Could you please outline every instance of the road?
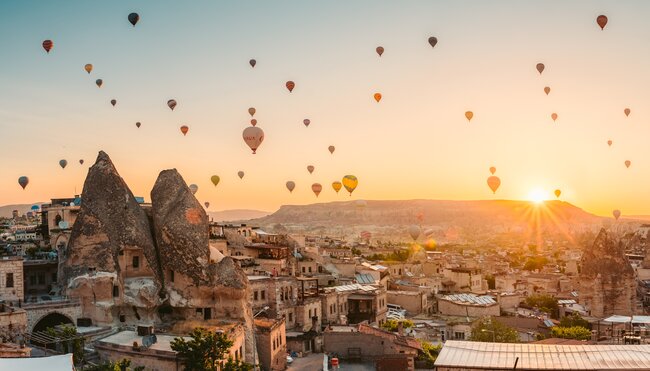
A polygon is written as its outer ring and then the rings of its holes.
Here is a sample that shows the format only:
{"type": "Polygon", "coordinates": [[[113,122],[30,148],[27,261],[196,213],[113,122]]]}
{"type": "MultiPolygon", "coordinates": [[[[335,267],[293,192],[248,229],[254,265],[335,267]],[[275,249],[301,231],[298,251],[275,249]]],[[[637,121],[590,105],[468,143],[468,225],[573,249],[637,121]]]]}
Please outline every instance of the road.
{"type": "MultiPolygon", "coordinates": [[[[308,356],[301,358],[295,357],[293,364],[288,365],[287,370],[294,371],[319,371],[323,370],[323,361],[324,353],[317,353],[315,354],[309,354],[308,356]]],[[[352,364],[341,361],[340,367],[334,371],[374,371],[375,369],[373,364],[357,363],[352,364]]]]}

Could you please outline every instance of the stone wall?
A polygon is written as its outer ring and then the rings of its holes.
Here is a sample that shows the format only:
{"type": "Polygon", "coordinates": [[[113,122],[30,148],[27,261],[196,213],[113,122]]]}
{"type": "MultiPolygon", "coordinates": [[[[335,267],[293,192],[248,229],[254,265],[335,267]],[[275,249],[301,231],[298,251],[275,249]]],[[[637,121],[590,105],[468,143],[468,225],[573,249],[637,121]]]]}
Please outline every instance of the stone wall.
{"type": "Polygon", "coordinates": [[[81,317],[81,307],[79,303],[73,302],[62,302],[56,303],[45,303],[26,305],[23,306],[27,315],[27,328],[30,333],[38,322],[49,314],[54,313],[59,313],[69,318],[72,323],[76,325],[77,319],[81,317]]]}
{"type": "Polygon", "coordinates": [[[25,310],[18,308],[13,308],[5,307],[4,311],[0,312],[0,343],[17,341],[19,335],[24,334],[27,330],[27,314],[25,310]]]}
{"type": "Polygon", "coordinates": [[[9,256],[0,258],[0,299],[13,302],[24,299],[23,263],[23,259],[20,257],[13,257],[9,256]],[[7,281],[12,279],[13,283],[7,281]]]}

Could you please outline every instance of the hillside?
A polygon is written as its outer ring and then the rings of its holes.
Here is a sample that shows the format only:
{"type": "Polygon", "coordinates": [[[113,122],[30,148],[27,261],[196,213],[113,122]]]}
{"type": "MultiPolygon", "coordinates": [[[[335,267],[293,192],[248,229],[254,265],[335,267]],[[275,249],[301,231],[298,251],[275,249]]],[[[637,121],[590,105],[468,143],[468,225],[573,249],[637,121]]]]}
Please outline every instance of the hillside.
{"type": "Polygon", "coordinates": [[[216,222],[231,221],[239,221],[259,218],[267,216],[271,214],[271,212],[263,211],[259,210],[243,209],[233,209],[231,210],[213,211],[209,211],[208,215],[210,219],[216,222]]]}
{"type": "Polygon", "coordinates": [[[35,202],[37,203],[29,204],[24,204],[8,205],[0,206],[0,217],[11,217],[12,215],[12,211],[17,209],[20,215],[24,214],[29,211],[34,204],[41,204],[44,202],[35,202]]]}

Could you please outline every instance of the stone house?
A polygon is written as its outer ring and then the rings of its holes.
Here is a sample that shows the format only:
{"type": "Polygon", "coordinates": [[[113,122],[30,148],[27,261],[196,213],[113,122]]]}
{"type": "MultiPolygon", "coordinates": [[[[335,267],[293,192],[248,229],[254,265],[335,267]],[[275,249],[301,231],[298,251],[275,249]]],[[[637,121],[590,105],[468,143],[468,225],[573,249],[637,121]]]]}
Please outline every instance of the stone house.
{"type": "Polygon", "coordinates": [[[259,318],[254,320],[255,326],[255,333],[259,362],[263,371],[277,371],[285,369],[287,360],[286,355],[287,353],[285,319],[273,319],[259,318]]]}
{"type": "Polygon", "coordinates": [[[0,258],[0,299],[5,301],[16,302],[24,299],[23,263],[23,258],[14,256],[4,256],[0,258]]]}

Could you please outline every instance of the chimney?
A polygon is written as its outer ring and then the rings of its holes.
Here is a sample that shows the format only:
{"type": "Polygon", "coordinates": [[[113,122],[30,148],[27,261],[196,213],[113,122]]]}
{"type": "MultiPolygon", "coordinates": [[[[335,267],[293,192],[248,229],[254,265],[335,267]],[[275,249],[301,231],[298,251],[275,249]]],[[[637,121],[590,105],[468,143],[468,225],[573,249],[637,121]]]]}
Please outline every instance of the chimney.
{"type": "Polygon", "coordinates": [[[397,330],[399,335],[404,336],[404,331],[403,322],[401,321],[399,321],[397,325],[397,330]]]}

